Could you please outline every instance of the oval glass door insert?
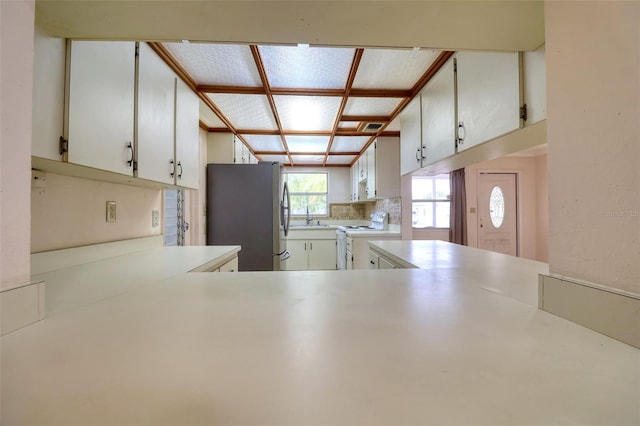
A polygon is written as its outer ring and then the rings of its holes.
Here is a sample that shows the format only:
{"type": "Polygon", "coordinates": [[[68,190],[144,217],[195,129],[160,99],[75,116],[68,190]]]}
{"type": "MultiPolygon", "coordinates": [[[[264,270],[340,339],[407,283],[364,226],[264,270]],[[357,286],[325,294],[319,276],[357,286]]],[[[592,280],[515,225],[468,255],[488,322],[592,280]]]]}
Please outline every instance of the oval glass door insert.
{"type": "Polygon", "coordinates": [[[494,186],[491,192],[489,202],[489,209],[491,221],[495,228],[500,228],[503,224],[505,209],[505,203],[504,199],[503,192],[499,186],[494,186]]]}

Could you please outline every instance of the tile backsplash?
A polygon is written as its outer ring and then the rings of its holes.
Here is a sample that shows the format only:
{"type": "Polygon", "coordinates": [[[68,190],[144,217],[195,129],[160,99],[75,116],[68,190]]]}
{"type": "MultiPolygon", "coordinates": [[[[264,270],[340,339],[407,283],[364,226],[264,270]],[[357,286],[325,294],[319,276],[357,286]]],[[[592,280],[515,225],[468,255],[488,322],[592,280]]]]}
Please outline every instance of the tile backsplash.
{"type": "Polygon", "coordinates": [[[389,224],[401,224],[401,198],[392,198],[390,199],[381,199],[374,202],[354,203],[334,203],[330,204],[330,219],[337,220],[370,220],[370,215],[375,211],[386,211],[389,215],[389,224]]]}

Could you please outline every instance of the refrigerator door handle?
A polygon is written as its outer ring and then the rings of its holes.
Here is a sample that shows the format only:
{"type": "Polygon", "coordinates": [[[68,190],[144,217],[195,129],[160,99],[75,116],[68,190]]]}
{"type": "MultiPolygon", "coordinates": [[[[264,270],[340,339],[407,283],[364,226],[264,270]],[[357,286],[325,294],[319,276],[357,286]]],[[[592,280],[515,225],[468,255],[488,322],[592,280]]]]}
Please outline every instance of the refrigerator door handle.
{"type": "Polygon", "coordinates": [[[289,208],[290,204],[290,196],[287,184],[287,182],[284,182],[283,191],[283,195],[281,203],[281,221],[284,228],[284,235],[288,237],[288,233],[290,225],[290,212],[289,208]],[[286,215],[284,214],[286,209],[286,215]],[[286,204],[285,202],[286,199],[286,204]]]}

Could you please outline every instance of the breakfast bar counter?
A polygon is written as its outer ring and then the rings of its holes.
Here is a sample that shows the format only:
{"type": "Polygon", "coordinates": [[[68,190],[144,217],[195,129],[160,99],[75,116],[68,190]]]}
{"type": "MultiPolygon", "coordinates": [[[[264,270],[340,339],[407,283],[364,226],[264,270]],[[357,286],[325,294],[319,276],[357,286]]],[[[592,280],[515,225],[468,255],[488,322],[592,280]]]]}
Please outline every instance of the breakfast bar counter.
{"type": "MultiPolygon", "coordinates": [[[[501,290],[534,279],[537,272],[514,257],[485,262],[483,255],[443,244],[439,253],[405,252],[391,240],[378,246],[421,268],[388,270],[213,273],[184,271],[150,279],[105,298],[86,300],[84,305],[61,310],[39,322],[2,337],[2,425],[245,425],[249,424],[398,425],[536,425],[559,424],[600,425],[640,425],[640,350],[545,312],[501,290]]],[[[47,289],[55,297],[55,285],[47,289]]]]}

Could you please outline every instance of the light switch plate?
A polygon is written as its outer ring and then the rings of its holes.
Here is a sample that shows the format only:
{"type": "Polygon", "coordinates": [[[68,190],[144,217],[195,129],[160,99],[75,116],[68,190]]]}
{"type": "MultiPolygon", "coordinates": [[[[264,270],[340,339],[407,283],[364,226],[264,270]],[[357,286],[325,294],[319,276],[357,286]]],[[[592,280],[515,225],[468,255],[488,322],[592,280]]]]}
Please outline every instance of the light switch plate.
{"type": "Polygon", "coordinates": [[[152,227],[158,227],[159,225],[159,211],[157,210],[153,210],[152,213],[152,227]]]}
{"type": "Polygon", "coordinates": [[[106,206],[106,221],[109,222],[116,222],[116,202],[114,201],[107,201],[106,206]]]}

